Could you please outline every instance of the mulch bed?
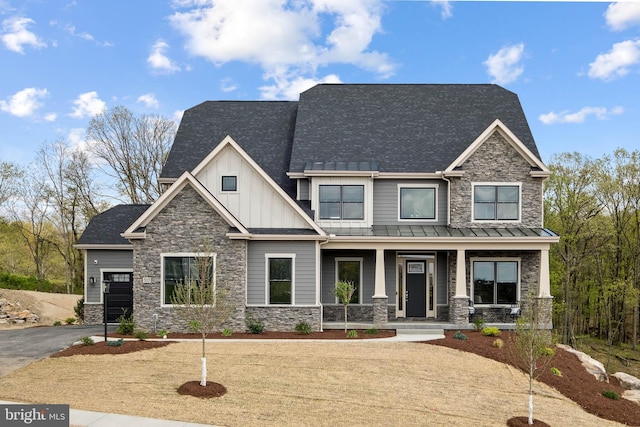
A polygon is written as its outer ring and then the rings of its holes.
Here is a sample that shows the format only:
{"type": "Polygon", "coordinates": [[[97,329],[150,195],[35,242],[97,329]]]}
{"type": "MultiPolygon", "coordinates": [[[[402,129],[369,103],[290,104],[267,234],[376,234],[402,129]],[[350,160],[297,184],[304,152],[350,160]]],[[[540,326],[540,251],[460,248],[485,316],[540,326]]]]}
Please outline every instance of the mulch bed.
{"type": "MultiPolygon", "coordinates": [[[[609,377],[609,383],[599,381],[587,372],[575,354],[557,348],[550,362],[537,380],[547,384],[578,404],[586,411],[599,417],[628,425],[640,426],[640,405],[625,399],[614,400],[603,396],[602,392],[608,390],[615,391],[621,396],[625,390],[614,377],[609,377]],[[551,366],[559,369],[562,376],[553,375],[550,370],[551,366]]],[[[444,339],[429,341],[424,343],[443,346],[469,352],[518,367],[522,369],[524,365],[510,346],[513,341],[513,332],[503,331],[500,337],[505,345],[502,349],[491,346],[497,337],[483,336],[480,332],[470,331],[464,331],[469,339],[463,340],[453,339],[455,331],[447,331],[444,339]]],[[[520,424],[508,424],[515,426],[520,424]]]]}
{"type": "MultiPolygon", "coordinates": [[[[396,336],[395,330],[378,330],[376,334],[366,333],[365,330],[356,330],[358,337],[351,338],[347,338],[344,330],[326,330],[322,332],[313,332],[309,334],[305,334],[294,332],[285,332],[265,331],[260,334],[255,334],[248,332],[239,333],[235,331],[231,336],[225,337],[218,333],[207,334],[206,339],[267,339],[321,339],[338,340],[347,339],[352,340],[365,339],[384,338],[396,336]]],[[[166,339],[201,339],[201,334],[185,333],[169,333],[166,339]]],[[[112,333],[107,336],[111,338],[131,338],[133,337],[120,334],[112,333]]],[[[158,338],[153,335],[148,338],[158,338]]]]}
{"type": "Polygon", "coordinates": [[[224,386],[218,383],[206,381],[206,386],[201,386],[199,381],[190,381],[185,383],[178,388],[177,392],[182,395],[188,395],[201,398],[207,398],[220,397],[226,394],[227,390],[224,386]]]}
{"type": "Polygon", "coordinates": [[[122,346],[107,346],[104,341],[98,342],[93,345],[76,345],[69,347],[51,355],[52,358],[59,357],[67,357],[77,355],[121,354],[129,353],[167,346],[173,342],[171,341],[141,341],[126,341],[122,346]]]}

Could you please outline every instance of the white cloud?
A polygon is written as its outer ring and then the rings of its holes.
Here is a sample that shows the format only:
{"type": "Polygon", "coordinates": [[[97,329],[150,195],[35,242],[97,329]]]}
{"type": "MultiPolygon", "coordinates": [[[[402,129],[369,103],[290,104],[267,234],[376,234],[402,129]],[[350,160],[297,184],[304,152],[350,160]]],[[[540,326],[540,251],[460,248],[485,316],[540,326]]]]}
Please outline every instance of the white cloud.
{"type": "Polygon", "coordinates": [[[617,106],[610,110],[603,107],[584,107],[580,110],[576,112],[571,112],[565,111],[558,113],[552,112],[540,115],[539,120],[543,123],[549,125],[553,124],[568,123],[576,124],[577,123],[582,123],[590,116],[594,116],[599,120],[605,120],[614,115],[621,115],[624,111],[623,107],[617,106]]]}
{"type": "Polygon", "coordinates": [[[94,91],[81,94],[72,102],[75,106],[70,116],[76,118],[92,117],[97,115],[103,113],[106,108],[106,103],[99,98],[97,92],[94,91]]]}
{"type": "Polygon", "coordinates": [[[87,146],[87,142],[85,136],[85,128],[73,128],[68,132],[67,139],[71,146],[75,149],[82,151],[86,151],[87,146]]]}
{"type": "Polygon", "coordinates": [[[605,17],[608,27],[615,31],[621,31],[631,26],[640,25],[640,2],[635,1],[633,2],[617,2],[609,5],[605,13],[605,17]]]}
{"type": "Polygon", "coordinates": [[[33,115],[37,109],[38,109],[44,105],[40,100],[48,95],[48,91],[45,89],[31,88],[26,88],[9,97],[8,101],[0,100],[0,110],[11,114],[18,117],[27,117],[33,115]]]}
{"type": "Polygon", "coordinates": [[[437,6],[441,8],[441,15],[442,19],[447,19],[452,17],[453,15],[452,10],[452,6],[451,1],[447,0],[431,0],[431,3],[435,6],[437,6]]]}
{"type": "Polygon", "coordinates": [[[184,110],[177,110],[172,114],[173,118],[176,123],[180,123],[184,113],[184,110]]]}
{"type": "Polygon", "coordinates": [[[332,74],[320,79],[316,79],[282,75],[278,76],[274,75],[270,77],[275,80],[275,84],[267,86],[260,87],[261,95],[262,99],[279,99],[294,100],[298,99],[300,93],[320,83],[342,83],[338,76],[334,74],[332,74]]]}
{"type": "Polygon", "coordinates": [[[177,71],[180,71],[180,67],[178,66],[165,55],[165,51],[169,48],[168,44],[162,40],[157,40],[152,47],[152,51],[147,60],[153,69],[163,72],[169,73],[173,73],[177,71]]]}
{"type": "Polygon", "coordinates": [[[143,103],[146,107],[155,109],[159,108],[159,101],[158,101],[153,93],[150,93],[139,96],[137,99],[138,104],[139,103],[143,103]]]}
{"type": "Polygon", "coordinates": [[[611,50],[607,53],[598,55],[595,60],[589,66],[588,76],[592,78],[598,78],[607,81],[624,76],[628,74],[630,66],[640,63],[640,39],[636,40],[629,40],[614,44],[611,50]]]}
{"type": "MultiPolygon", "coordinates": [[[[193,55],[202,57],[219,66],[232,61],[247,62],[261,66],[267,79],[285,75],[297,77],[287,79],[292,83],[306,79],[316,79],[317,68],[336,63],[349,64],[370,71],[384,79],[394,74],[396,66],[385,53],[369,50],[370,45],[374,36],[382,31],[381,20],[383,9],[383,0],[298,0],[294,1],[276,0],[221,0],[206,2],[198,0],[181,0],[173,4],[178,7],[191,7],[187,10],[174,13],[170,18],[171,24],[186,37],[186,48],[193,55]]],[[[274,82],[269,88],[281,87],[279,92],[265,91],[280,97],[291,90],[280,86],[283,80],[274,82]]]]}
{"type": "Polygon", "coordinates": [[[57,114],[55,113],[48,113],[44,116],[44,120],[48,122],[52,122],[56,120],[57,118],[57,114]]]}
{"type": "Polygon", "coordinates": [[[11,50],[18,53],[24,54],[24,46],[29,45],[35,48],[43,48],[47,46],[40,38],[33,33],[27,30],[27,26],[36,22],[31,19],[18,16],[2,20],[2,35],[0,38],[7,49],[11,50]]]}
{"type": "Polygon", "coordinates": [[[523,73],[524,69],[521,63],[524,52],[524,43],[504,47],[494,54],[490,55],[488,59],[483,63],[487,69],[488,74],[493,78],[492,83],[500,84],[504,85],[513,82],[523,73]]]}
{"type": "Polygon", "coordinates": [[[75,37],[78,37],[85,40],[90,41],[94,41],[94,39],[92,35],[88,33],[84,32],[80,32],[80,33],[76,32],[76,27],[70,24],[65,26],[65,31],[66,31],[71,35],[75,37]]]}
{"type": "Polygon", "coordinates": [[[224,78],[221,80],[221,84],[220,86],[222,91],[226,93],[232,92],[236,90],[237,86],[234,81],[230,78],[224,78]]]}

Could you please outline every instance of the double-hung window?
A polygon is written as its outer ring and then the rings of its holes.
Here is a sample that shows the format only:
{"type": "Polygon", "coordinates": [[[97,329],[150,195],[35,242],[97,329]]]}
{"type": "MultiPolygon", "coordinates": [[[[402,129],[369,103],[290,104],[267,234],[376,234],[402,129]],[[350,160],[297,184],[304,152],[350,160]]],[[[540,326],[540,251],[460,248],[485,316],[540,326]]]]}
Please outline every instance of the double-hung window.
{"type": "Polygon", "coordinates": [[[361,303],[361,288],[362,266],[363,258],[336,258],[336,273],[337,281],[346,281],[351,282],[354,286],[355,290],[350,301],[351,304],[357,304],[361,303]]]}
{"type": "Polygon", "coordinates": [[[520,189],[519,185],[494,185],[478,184],[473,187],[473,191],[474,221],[515,221],[519,220],[520,210],[520,189]]]}
{"type": "Polygon", "coordinates": [[[436,220],[436,187],[400,187],[399,192],[400,220],[436,220]]]}
{"type": "Polygon", "coordinates": [[[474,303],[479,304],[512,304],[516,303],[518,299],[519,269],[519,262],[516,260],[472,260],[473,276],[473,295],[474,303]]]}
{"type": "Polygon", "coordinates": [[[364,185],[319,185],[319,210],[320,219],[327,220],[364,220],[364,185]]]}
{"type": "Polygon", "coordinates": [[[266,254],[266,261],[267,289],[267,304],[294,304],[294,275],[295,267],[294,263],[295,255],[266,254]]]}
{"type": "Polygon", "coordinates": [[[173,304],[173,300],[177,286],[199,286],[203,284],[214,287],[214,265],[215,259],[213,255],[185,255],[181,254],[177,255],[168,254],[163,256],[163,291],[162,302],[166,305],[173,304]]]}

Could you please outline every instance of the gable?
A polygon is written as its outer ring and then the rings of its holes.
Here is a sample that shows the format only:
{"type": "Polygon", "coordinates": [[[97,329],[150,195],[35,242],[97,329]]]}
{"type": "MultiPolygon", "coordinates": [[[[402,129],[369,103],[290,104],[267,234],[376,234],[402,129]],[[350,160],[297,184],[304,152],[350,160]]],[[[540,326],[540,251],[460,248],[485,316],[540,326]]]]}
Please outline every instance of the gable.
{"type": "Polygon", "coordinates": [[[231,137],[227,136],[193,171],[195,177],[224,207],[248,229],[314,229],[320,234],[324,233],[283,190],[231,137]],[[223,177],[235,177],[237,185],[236,191],[223,191],[222,184],[223,177]]]}

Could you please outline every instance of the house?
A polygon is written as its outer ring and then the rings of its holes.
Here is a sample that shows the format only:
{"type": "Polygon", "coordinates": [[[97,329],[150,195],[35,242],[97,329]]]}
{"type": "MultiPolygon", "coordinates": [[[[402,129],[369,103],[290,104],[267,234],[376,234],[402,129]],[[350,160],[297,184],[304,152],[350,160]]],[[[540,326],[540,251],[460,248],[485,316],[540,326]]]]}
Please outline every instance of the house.
{"type": "Polygon", "coordinates": [[[267,330],[291,330],[303,320],[317,330],[341,319],[342,309],[332,291],[338,280],[353,280],[357,289],[349,309],[349,320],[384,327],[406,320],[446,323],[460,328],[469,327],[472,310],[489,322],[510,322],[510,309],[532,294],[543,313],[543,323],[551,327],[551,302],[549,278],[549,247],[559,236],[543,227],[543,182],[551,174],[542,162],[517,95],[495,84],[320,84],[302,93],[298,101],[209,101],[186,110],[161,176],[164,192],[151,206],[117,206],[93,219],[76,246],[86,251],[85,311],[88,322],[102,322],[104,281],[128,285],[135,320],[141,329],[183,329],[172,316],[171,291],[193,275],[194,257],[206,249],[214,264],[215,285],[227,290],[237,307],[226,327],[244,331],[247,316],[262,320],[267,330]]]}

